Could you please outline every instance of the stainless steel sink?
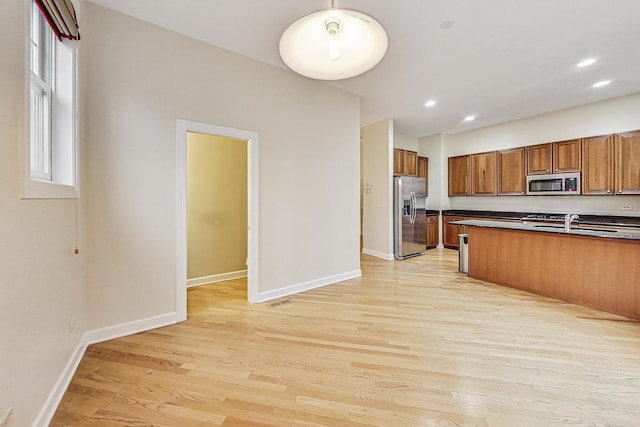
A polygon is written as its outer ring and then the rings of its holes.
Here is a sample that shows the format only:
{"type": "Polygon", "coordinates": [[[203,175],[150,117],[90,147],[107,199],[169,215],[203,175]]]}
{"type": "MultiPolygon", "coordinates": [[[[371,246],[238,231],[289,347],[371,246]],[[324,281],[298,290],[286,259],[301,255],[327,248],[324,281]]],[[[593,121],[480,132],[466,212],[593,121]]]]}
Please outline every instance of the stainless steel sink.
{"type": "MultiPolygon", "coordinates": [[[[619,230],[606,229],[592,228],[578,227],[574,227],[576,228],[571,228],[572,231],[579,231],[594,232],[613,233],[617,233],[618,231],[619,230]]],[[[532,227],[539,228],[543,228],[562,229],[565,227],[561,225],[547,225],[537,224],[539,225],[535,225],[532,227]]]]}
{"type": "Polygon", "coordinates": [[[617,230],[608,229],[590,228],[584,228],[580,227],[582,228],[576,228],[571,230],[586,231],[598,232],[611,233],[616,233],[619,231],[617,230]]]}

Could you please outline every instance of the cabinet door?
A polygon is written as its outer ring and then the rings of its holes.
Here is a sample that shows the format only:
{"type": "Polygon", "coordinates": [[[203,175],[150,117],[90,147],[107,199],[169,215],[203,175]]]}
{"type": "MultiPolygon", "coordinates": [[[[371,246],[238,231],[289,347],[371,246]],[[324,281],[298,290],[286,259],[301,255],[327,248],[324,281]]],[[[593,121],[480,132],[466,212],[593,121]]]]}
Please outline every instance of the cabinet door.
{"type": "Polygon", "coordinates": [[[404,150],[400,149],[393,149],[393,176],[400,176],[404,174],[405,164],[405,157],[404,150]]]}
{"type": "Polygon", "coordinates": [[[550,143],[527,146],[527,174],[530,175],[551,173],[552,163],[552,144],[550,143]]]}
{"type": "Polygon", "coordinates": [[[438,218],[437,214],[432,216],[428,216],[426,222],[426,236],[427,248],[433,248],[437,246],[438,242],[438,218]]]}
{"type": "Polygon", "coordinates": [[[472,154],[472,176],[471,180],[472,190],[472,195],[496,195],[496,151],[476,154],[472,154]]]}
{"type": "Polygon", "coordinates": [[[581,139],[574,139],[571,140],[555,142],[552,144],[553,172],[556,173],[573,172],[580,171],[581,161],[581,139]]]}
{"type": "Polygon", "coordinates": [[[471,163],[470,161],[471,155],[465,155],[463,156],[449,157],[448,162],[448,196],[466,196],[470,195],[470,169],[471,163]]]}
{"type": "Polygon", "coordinates": [[[526,191],[525,169],[526,165],[526,152],[525,147],[519,147],[514,149],[497,151],[498,188],[497,191],[498,195],[524,195],[526,191]]]}
{"type": "Polygon", "coordinates": [[[458,248],[458,234],[463,233],[464,227],[460,225],[450,224],[450,222],[455,221],[460,221],[465,219],[464,217],[450,216],[443,216],[443,222],[444,228],[443,245],[446,247],[456,249],[458,248]]]}
{"type": "Polygon", "coordinates": [[[418,157],[418,177],[425,178],[425,195],[428,195],[428,158],[424,157],[418,157]]]}
{"type": "Polygon", "coordinates": [[[404,152],[404,175],[409,176],[416,177],[418,174],[418,157],[417,152],[406,150],[404,152]]]}
{"type": "Polygon", "coordinates": [[[617,194],[640,194],[640,130],[615,135],[614,145],[615,153],[615,182],[617,194]]]}
{"type": "Polygon", "coordinates": [[[614,183],[613,134],[585,138],[582,142],[582,175],[581,180],[582,194],[599,195],[608,195],[613,194],[614,188],[614,183]]]}

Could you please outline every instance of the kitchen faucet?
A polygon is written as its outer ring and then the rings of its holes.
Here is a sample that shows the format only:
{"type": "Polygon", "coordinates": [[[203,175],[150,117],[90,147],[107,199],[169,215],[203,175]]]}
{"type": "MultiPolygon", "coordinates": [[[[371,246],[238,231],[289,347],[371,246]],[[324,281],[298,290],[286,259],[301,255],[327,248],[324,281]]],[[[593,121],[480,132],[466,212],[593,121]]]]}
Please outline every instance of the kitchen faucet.
{"type": "Polygon", "coordinates": [[[571,228],[571,225],[572,221],[579,219],[579,215],[575,214],[566,214],[565,217],[565,223],[564,230],[567,232],[569,232],[571,228]]]}

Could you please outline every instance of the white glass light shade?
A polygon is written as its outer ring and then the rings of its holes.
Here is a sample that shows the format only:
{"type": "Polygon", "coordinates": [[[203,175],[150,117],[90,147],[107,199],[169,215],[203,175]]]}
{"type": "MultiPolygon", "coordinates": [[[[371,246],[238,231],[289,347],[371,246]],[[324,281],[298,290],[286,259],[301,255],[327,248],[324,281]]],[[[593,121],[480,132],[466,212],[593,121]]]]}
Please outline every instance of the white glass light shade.
{"type": "Polygon", "coordinates": [[[366,72],[380,62],[387,50],[388,40],[385,30],[376,20],[361,12],[344,9],[331,9],[312,13],[297,20],[286,29],[281,38],[279,48],[281,57],[287,66],[297,73],[311,78],[323,80],[336,80],[350,78],[366,72]],[[326,27],[329,21],[339,21],[340,25],[339,31],[332,35],[326,27]]]}

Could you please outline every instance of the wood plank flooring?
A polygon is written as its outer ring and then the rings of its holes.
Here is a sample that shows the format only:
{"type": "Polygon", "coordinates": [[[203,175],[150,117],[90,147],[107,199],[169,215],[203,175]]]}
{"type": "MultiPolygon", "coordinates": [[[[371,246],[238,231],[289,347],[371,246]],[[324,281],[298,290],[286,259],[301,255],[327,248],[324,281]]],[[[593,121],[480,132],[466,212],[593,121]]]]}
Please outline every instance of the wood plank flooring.
{"type": "Polygon", "coordinates": [[[183,323],[90,346],[52,422],[52,426],[507,426],[640,426],[640,322],[473,279],[457,272],[457,252],[445,249],[427,251],[427,255],[403,261],[386,261],[362,255],[363,277],[259,305],[246,303],[246,282],[238,280],[192,288],[188,293],[188,320],[183,323]]]}

